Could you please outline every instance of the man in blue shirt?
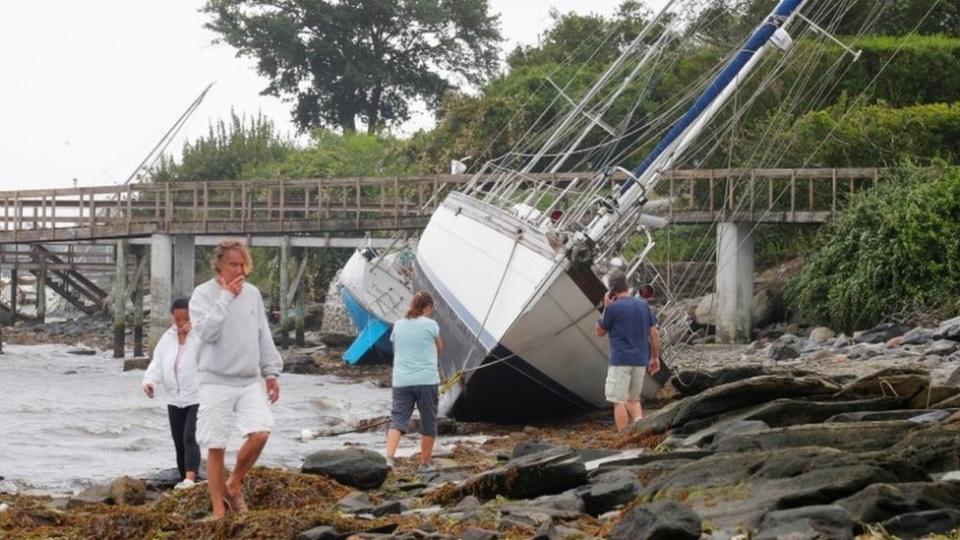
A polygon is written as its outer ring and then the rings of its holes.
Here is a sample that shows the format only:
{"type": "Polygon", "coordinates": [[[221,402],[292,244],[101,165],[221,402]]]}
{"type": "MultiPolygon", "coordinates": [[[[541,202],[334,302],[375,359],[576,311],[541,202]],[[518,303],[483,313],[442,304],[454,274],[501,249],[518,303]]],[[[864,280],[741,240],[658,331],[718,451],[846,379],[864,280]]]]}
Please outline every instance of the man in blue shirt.
{"type": "Polygon", "coordinates": [[[605,392],[606,399],[614,404],[614,417],[618,432],[622,431],[629,423],[642,417],[640,397],[646,370],[653,374],[659,371],[660,339],[655,316],[646,301],[630,296],[626,274],[618,271],[611,274],[609,278],[610,291],[604,298],[604,312],[596,327],[597,337],[603,337],[609,334],[610,344],[610,364],[606,381],[605,392]]]}

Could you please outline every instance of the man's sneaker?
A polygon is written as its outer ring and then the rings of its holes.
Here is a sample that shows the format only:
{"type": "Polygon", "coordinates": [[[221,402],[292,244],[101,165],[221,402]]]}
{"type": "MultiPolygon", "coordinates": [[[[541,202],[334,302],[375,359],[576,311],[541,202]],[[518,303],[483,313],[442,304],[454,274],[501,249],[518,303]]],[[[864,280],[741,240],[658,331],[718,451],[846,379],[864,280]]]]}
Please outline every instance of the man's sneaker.
{"type": "Polygon", "coordinates": [[[422,474],[427,473],[432,473],[437,471],[437,468],[431,463],[426,464],[419,464],[417,471],[422,474]]]}
{"type": "Polygon", "coordinates": [[[185,479],[174,486],[174,490],[181,490],[190,488],[196,485],[196,481],[189,479],[185,479]]]}
{"type": "Polygon", "coordinates": [[[387,466],[391,469],[395,468],[395,459],[391,457],[386,457],[386,462],[387,466]]]}

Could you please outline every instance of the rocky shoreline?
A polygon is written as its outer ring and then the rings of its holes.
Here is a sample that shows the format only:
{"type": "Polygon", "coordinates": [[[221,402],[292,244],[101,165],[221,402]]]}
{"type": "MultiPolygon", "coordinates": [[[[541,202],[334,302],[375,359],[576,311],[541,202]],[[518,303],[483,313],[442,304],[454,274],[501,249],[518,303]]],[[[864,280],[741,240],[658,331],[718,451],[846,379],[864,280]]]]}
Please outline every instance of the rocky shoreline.
{"type": "MultiPolygon", "coordinates": [[[[259,468],[252,473],[245,494],[253,511],[217,522],[202,522],[210,509],[203,487],[172,492],[170,478],[120,479],[68,499],[26,495],[0,481],[0,537],[69,538],[458,538],[766,539],[787,538],[960,538],[960,318],[932,328],[911,329],[886,325],[846,338],[821,329],[769,337],[745,347],[701,346],[674,362],[677,373],[662,406],[621,434],[614,433],[608,412],[532,426],[495,426],[444,422],[444,434],[484,433],[484,443],[461,443],[436,458],[436,471],[417,472],[414,458],[400,460],[392,471],[378,452],[353,446],[311,454],[298,472],[259,468]]],[[[342,365],[331,350],[320,348],[287,354],[288,370],[381,380],[390,373],[384,365],[335,373],[342,365]]],[[[377,418],[354,427],[380,430],[377,418]]]]}

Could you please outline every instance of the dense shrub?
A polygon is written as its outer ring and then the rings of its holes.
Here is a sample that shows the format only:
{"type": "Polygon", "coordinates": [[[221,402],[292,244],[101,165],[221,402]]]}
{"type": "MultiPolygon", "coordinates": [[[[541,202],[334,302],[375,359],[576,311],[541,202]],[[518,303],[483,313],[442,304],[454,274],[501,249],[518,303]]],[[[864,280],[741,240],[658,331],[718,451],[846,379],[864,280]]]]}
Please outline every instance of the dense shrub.
{"type": "Polygon", "coordinates": [[[802,273],[791,283],[788,299],[794,314],[806,322],[825,324],[847,331],[869,327],[885,318],[918,310],[949,316],[960,310],[960,168],[910,169],[900,177],[862,195],[831,224],[822,229],[817,246],[810,254],[802,273]]]}

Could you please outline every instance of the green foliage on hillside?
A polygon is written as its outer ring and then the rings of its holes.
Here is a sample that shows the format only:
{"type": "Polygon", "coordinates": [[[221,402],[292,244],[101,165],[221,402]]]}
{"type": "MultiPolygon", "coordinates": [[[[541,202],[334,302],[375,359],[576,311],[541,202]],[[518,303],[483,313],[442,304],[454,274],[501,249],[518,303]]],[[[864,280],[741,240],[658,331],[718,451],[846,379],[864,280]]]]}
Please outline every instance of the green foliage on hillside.
{"type": "Polygon", "coordinates": [[[930,169],[910,169],[899,178],[863,194],[833,222],[821,230],[817,248],[809,254],[802,272],[790,285],[788,301],[795,315],[806,322],[825,324],[847,331],[869,327],[894,314],[908,314],[917,310],[949,317],[960,309],[960,168],[930,169]]]}

